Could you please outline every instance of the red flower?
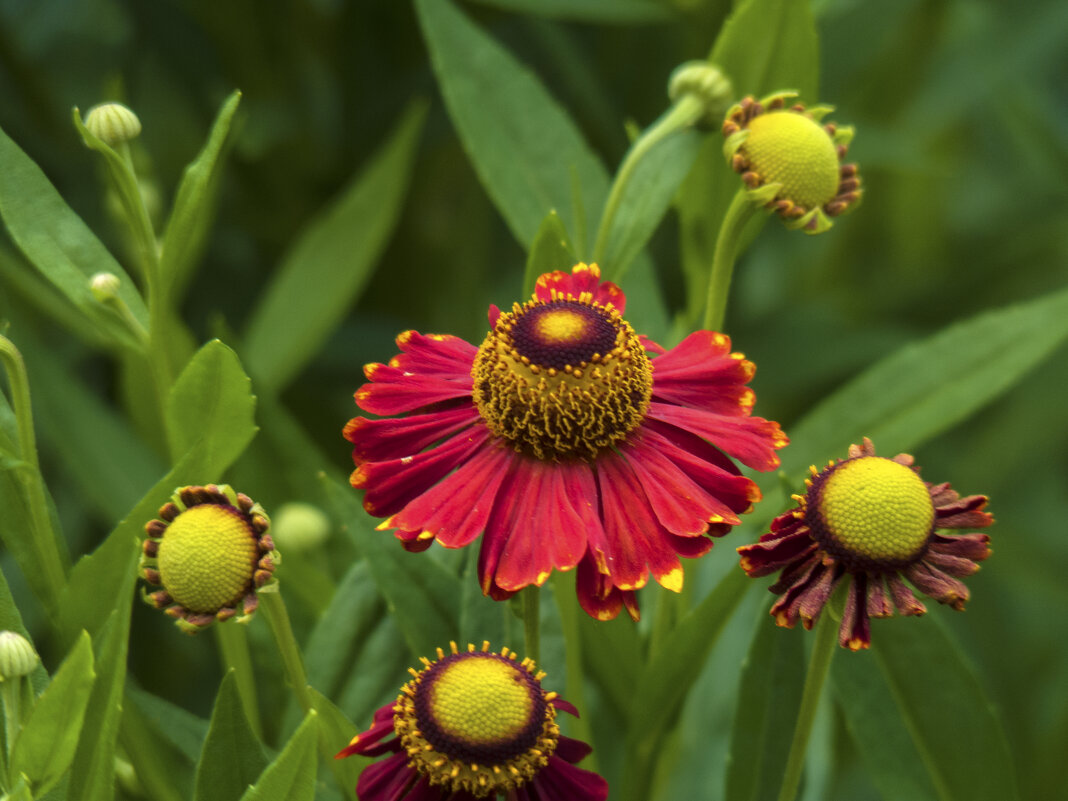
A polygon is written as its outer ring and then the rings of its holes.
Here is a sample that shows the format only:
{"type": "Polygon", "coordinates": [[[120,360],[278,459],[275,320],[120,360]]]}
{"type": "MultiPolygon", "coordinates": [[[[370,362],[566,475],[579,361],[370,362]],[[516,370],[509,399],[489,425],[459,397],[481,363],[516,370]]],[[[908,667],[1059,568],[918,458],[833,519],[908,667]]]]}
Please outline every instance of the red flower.
{"type": "Polygon", "coordinates": [[[499,653],[490,652],[487,641],[478,652],[472,644],[462,653],[452,642],[450,655],[438,648],[436,661],[423,660],[424,667],[402,689],[396,703],[381,707],[375,714],[371,728],[357,735],[336,757],[391,755],[361,771],[356,790],[359,801],[470,801],[503,795],[510,801],[607,801],[608,785],[598,774],[575,767],[592,749],[585,743],[560,735],[555,719],[558,709],[577,716],[575,707],[540,686],[544,673],[536,672],[532,660],[516,661],[516,655],[505,648],[499,653]]]}
{"type": "Polygon", "coordinates": [[[960,578],[974,573],[990,552],[987,534],[942,535],[937,530],[990,526],[994,518],[983,510],[988,498],[977,495],[961,498],[947,483],[934,485],[921,480],[909,454],[900,454],[891,459],[876,456],[871,441],[865,438],[862,446],[850,445],[849,459],[833,462],[819,474],[813,466],[806,496],[794,496],[800,505],[776,518],[758,543],[738,548],[742,567],[752,578],[783,570],[771,591],[782,595],[770,609],[780,626],[792,628],[799,619],[810,630],[839,583],[846,580],[849,588],[839,634],[839,644],[855,651],[870,646],[870,617],[884,617],[923,614],[927,610],[902,579],[902,575],[925,594],[962,611],[970,593],[960,578]]]}
{"type": "Polygon", "coordinates": [[[746,385],[756,369],[719,333],[698,330],[670,351],[637,334],[622,317],[626,299],[617,285],[601,281],[598,266],[579,264],[571,271],[541,275],[533,299],[504,313],[491,306],[490,330],[479,349],[456,337],[405,332],[396,340],[402,352],[388,363],[365,366],[368,382],[355,393],[356,403],[365,411],[388,419],[354,418],[344,428],[357,466],[350,483],[366,491],[364,506],[411,551],[425,550],[435,539],[446,547],[464,547],[482,535],[478,569],[483,592],[500,601],[529,585],[541,585],[553,570],[577,569],[577,593],[584,610],[600,619],[614,618],[623,605],[637,619],[635,591],[646,584],[650,572],[661,585],[678,592],[684,576],[678,556],[700,557],[761,497],[755,484],[741,475],[728,455],[757,470],[772,470],[780,463],[774,451],[788,443],[777,423],[750,416],[755,394],[746,385]]]}

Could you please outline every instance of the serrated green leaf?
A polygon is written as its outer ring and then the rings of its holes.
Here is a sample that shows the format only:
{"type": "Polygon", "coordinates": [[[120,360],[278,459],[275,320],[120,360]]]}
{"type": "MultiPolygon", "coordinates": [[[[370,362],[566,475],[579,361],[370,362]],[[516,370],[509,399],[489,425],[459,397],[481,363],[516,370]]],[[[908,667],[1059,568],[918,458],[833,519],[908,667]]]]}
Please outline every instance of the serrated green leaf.
{"type": "Polygon", "coordinates": [[[699,675],[707,654],[711,650],[728,619],[752,585],[743,571],[735,570],[728,573],[708,596],[682,619],[666,638],[661,647],[643,667],[639,678],[632,688],[627,734],[627,753],[636,757],[625,764],[622,797],[637,801],[646,797],[659,744],[666,728],[699,675]]]}
{"type": "Polygon", "coordinates": [[[576,212],[589,220],[597,220],[608,188],[607,174],[575,125],[534,74],[476,26],[448,0],[417,0],[416,6],[438,80],[451,117],[484,187],[524,249],[532,242],[544,217],[555,208],[569,231],[578,231],[576,212]],[[571,209],[572,170],[581,185],[584,209],[571,209]]]}
{"type": "Polygon", "coordinates": [[[180,298],[193,273],[203,250],[214,216],[219,179],[229,146],[231,126],[241,99],[241,91],[234,91],[221,106],[206,143],[196,158],[185,169],[163,237],[160,257],[162,278],[169,285],[173,299],[180,298]]]}
{"type": "Polygon", "coordinates": [[[261,775],[269,762],[247,719],[238,691],[234,672],[230,670],[223,678],[216,698],[210,725],[196,769],[193,801],[238,801],[261,775]]]}
{"type": "Polygon", "coordinates": [[[800,703],[805,666],[801,631],[787,631],[774,626],[767,612],[768,604],[763,604],[759,611],[759,620],[742,671],[728,760],[724,797],[732,801],[773,801],[777,798],[790,746],[789,734],[794,728],[800,703]]]}
{"type": "Polygon", "coordinates": [[[115,341],[137,346],[129,331],[96,301],[89,288],[89,278],[97,272],[111,272],[120,278],[119,295],[142,324],[147,325],[147,310],[133,283],[119,264],[77,215],[73,212],[36,164],[0,129],[0,172],[5,176],[0,185],[0,214],[13,240],[36,269],[115,341]]]}
{"type": "MultiPolygon", "coordinates": [[[[167,432],[171,454],[178,455],[197,449],[208,462],[221,461],[220,455],[241,450],[256,430],[254,420],[255,398],[250,392],[251,382],[244,372],[236,354],[217,338],[204,345],[184,369],[171,391],[167,406],[167,432]]],[[[216,476],[202,478],[204,482],[216,480],[216,476]]]]}
{"type": "Polygon", "coordinates": [[[381,149],[332,203],[307,225],[267,287],[251,317],[242,348],[251,372],[269,391],[280,391],[299,372],[355,303],[367,283],[399,219],[426,113],[426,102],[412,103],[381,149]]]}
{"type": "Polygon", "coordinates": [[[346,529],[355,546],[370,566],[372,574],[415,658],[424,655],[459,637],[458,600],[460,593],[458,580],[433,559],[404,551],[390,533],[375,530],[373,522],[362,508],[354,491],[324,478],[324,488],[339,517],[346,522],[346,529]]]}
{"type": "MultiPolygon", "coordinates": [[[[265,769],[261,778],[240,797],[242,801],[276,801],[281,798],[290,801],[314,801],[317,766],[316,744],[319,726],[317,713],[314,709],[309,711],[304,721],[275,760],[265,769]]],[[[220,797],[212,796],[212,801],[220,797]]]]}
{"type": "Polygon", "coordinates": [[[678,189],[694,164],[705,138],[696,130],[690,129],[678,132],[655,145],[639,162],[627,184],[609,233],[602,267],[607,277],[619,280],[653,235],[674,199],[678,189]]]}
{"type": "Polygon", "coordinates": [[[92,643],[88,634],[83,631],[76,644],[58,669],[44,693],[37,700],[35,707],[15,741],[11,756],[12,775],[21,775],[27,778],[35,794],[40,795],[48,791],[70,767],[83,730],[82,725],[96,676],[93,669],[92,643]]]}
{"type": "Polygon", "coordinates": [[[946,801],[970,801],[974,799],[995,799],[1013,801],[1019,798],[1014,769],[1004,732],[970,664],[936,618],[888,620],[873,638],[872,650],[898,707],[898,711],[909,732],[940,798],[946,801]]]}
{"type": "Polygon", "coordinates": [[[536,280],[540,275],[558,270],[569,271],[577,262],[567,231],[557,213],[554,209],[548,213],[540,225],[528,253],[523,286],[523,294],[528,295],[533,293],[536,280]]]}
{"type": "Polygon", "coordinates": [[[885,800],[908,799],[912,801],[944,801],[934,784],[910,734],[891,691],[882,675],[875,654],[860,652],[855,654],[842,652],[832,663],[830,685],[848,730],[854,741],[863,761],[867,775],[885,800]]]}
{"type": "Polygon", "coordinates": [[[116,745],[122,709],[121,702],[126,671],[131,606],[129,600],[133,584],[134,575],[132,564],[125,578],[119,580],[117,598],[112,605],[113,610],[93,639],[95,668],[98,678],[94,685],[85,715],[83,731],[90,734],[79,739],[70,774],[68,801],[110,801],[114,798],[116,745]]]}
{"type": "Polygon", "coordinates": [[[1068,338],[1068,289],[1035,300],[990,311],[949,327],[922,342],[909,345],[877,363],[822,402],[789,431],[791,446],[783,452],[783,470],[797,479],[810,463],[819,464],[834,456],[843,457],[849,445],[868,435],[884,454],[909,450],[960,422],[1017,383],[1068,338]]]}
{"type": "Polygon", "coordinates": [[[479,4],[498,7],[507,10],[545,17],[605,24],[632,24],[666,22],[676,18],[675,14],[667,5],[650,0],[473,0],[479,4]]]}

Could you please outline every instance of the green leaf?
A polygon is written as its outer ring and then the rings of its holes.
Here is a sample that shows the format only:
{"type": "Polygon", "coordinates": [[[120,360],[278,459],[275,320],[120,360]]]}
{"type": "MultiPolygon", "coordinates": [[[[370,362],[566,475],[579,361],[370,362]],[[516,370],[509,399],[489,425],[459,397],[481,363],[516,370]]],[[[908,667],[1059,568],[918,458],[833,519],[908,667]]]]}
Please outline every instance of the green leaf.
{"type": "Polygon", "coordinates": [[[314,709],[319,714],[319,743],[320,751],[329,762],[339,785],[348,791],[355,787],[361,770],[369,763],[370,759],[352,756],[338,760],[334,759],[335,755],[350,743],[352,739],[360,730],[333,702],[314,688],[310,686],[309,691],[314,709]]]}
{"type": "Polygon", "coordinates": [[[847,727],[861,756],[867,776],[886,801],[905,799],[912,801],[943,801],[914,742],[894,697],[882,674],[874,654],[862,652],[848,654],[843,652],[832,662],[830,686],[847,727]]]}
{"type": "Polygon", "coordinates": [[[47,792],[70,767],[83,729],[82,724],[96,676],[93,670],[92,642],[88,634],[83,631],[76,644],[57,671],[45,692],[37,701],[29,718],[15,741],[11,756],[12,775],[27,777],[36,796],[47,792]]]}
{"type": "Polygon", "coordinates": [[[833,456],[844,456],[848,446],[868,436],[884,454],[909,450],[960,422],[1016,384],[1068,338],[1068,289],[1027,302],[989,311],[949,327],[922,342],[909,345],[876,364],[822,402],[789,431],[792,445],[783,453],[783,469],[793,477],[799,477],[809,464],[818,464],[833,456]]]}
{"type": "Polygon", "coordinates": [[[728,619],[752,584],[741,570],[733,570],[722,579],[717,587],[672,630],[661,647],[643,667],[639,678],[632,688],[627,734],[627,753],[635,756],[624,766],[624,798],[645,799],[660,742],[666,729],[699,675],[706,659],[728,619]]]}
{"type": "MultiPolygon", "coordinates": [[[[170,393],[167,406],[167,433],[171,453],[177,456],[196,449],[206,462],[224,461],[222,455],[241,451],[256,430],[254,419],[255,397],[250,394],[251,382],[244,372],[235,353],[218,339],[209,342],[200,349],[182,372],[170,393]]],[[[205,482],[217,479],[217,475],[200,479],[205,482]]]]}
{"type": "Polygon", "coordinates": [[[250,319],[243,350],[251,373],[272,393],[281,390],[317,351],[360,296],[399,219],[426,113],[426,102],[412,103],[385,144],[372,158],[364,170],[351,181],[338,198],[308,224],[271,281],[250,319]]]}
{"type": "Polygon", "coordinates": [[[117,601],[113,603],[114,610],[93,638],[95,667],[98,678],[93,687],[82,730],[89,735],[80,738],[70,773],[68,801],[110,801],[114,798],[116,745],[122,710],[121,703],[126,672],[130,614],[129,594],[132,590],[134,575],[132,567],[120,584],[117,601]]]}
{"type": "Polygon", "coordinates": [[[416,8],[430,51],[433,67],[450,114],[481,181],[520,244],[525,248],[532,242],[544,217],[555,208],[569,231],[579,231],[576,213],[589,220],[597,220],[608,188],[607,174],[570,117],[553,99],[536,76],[476,26],[448,0],[416,0],[416,8]],[[571,208],[572,169],[581,185],[584,208],[577,210],[571,208]]]}
{"type": "Polygon", "coordinates": [[[737,98],[750,94],[758,97],[780,89],[797,90],[806,104],[817,104],[819,56],[818,51],[818,36],[809,3],[790,0],[748,0],[739,5],[724,25],[711,51],[710,60],[721,67],[729,77],[737,98]]]}
{"type": "Polygon", "coordinates": [[[171,288],[172,297],[178,298],[192,276],[205,244],[213,220],[219,178],[229,149],[231,125],[241,99],[241,91],[234,91],[221,106],[207,141],[197,157],[185,169],[165,231],[161,248],[161,275],[171,288]]]}
{"type": "MultiPolygon", "coordinates": [[[[901,764],[900,759],[912,757],[912,749],[901,748],[900,731],[894,726],[888,731],[897,735],[885,742],[867,729],[855,739],[868,765],[880,760],[883,766],[874,773],[883,790],[914,786],[928,795],[932,785],[940,801],[967,801],[984,798],[1012,801],[1019,798],[1011,756],[1003,730],[968,661],[934,616],[922,619],[902,619],[883,622],[873,639],[872,652],[879,671],[866,670],[865,682],[884,681],[896,705],[898,714],[912,742],[930,781],[921,782],[914,767],[901,764]],[[901,771],[897,777],[888,777],[888,773],[901,771]]],[[[855,733],[873,723],[858,718],[857,711],[847,709],[853,698],[842,698],[842,707],[855,733]]],[[[869,703],[881,693],[868,695],[859,686],[859,676],[849,685],[869,703]]],[[[881,718],[888,713],[872,703],[881,718]]],[[[922,798],[918,796],[884,796],[888,798],[922,798]]],[[[839,671],[835,669],[835,681],[839,681],[839,671]]]]}
{"type": "Polygon", "coordinates": [[[459,628],[458,600],[460,593],[457,578],[444,569],[437,561],[425,555],[407,553],[390,533],[377,531],[357,499],[355,491],[324,478],[324,487],[340,518],[346,522],[346,529],[355,546],[371,568],[371,574],[415,657],[422,656],[458,638],[459,628]]]}
{"type": "Polygon", "coordinates": [[[676,19],[676,14],[665,4],[649,0],[474,0],[480,4],[517,12],[546,17],[604,24],[631,24],[664,22],[676,19]]]}
{"type": "Polygon", "coordinates": [[[137,343],[128,330],[97,302],[89,289],[89,280],[96,272],[111,272],[120,278],[119,295],[142,324],[147,325],[147,310],[133,283],[119,264],[79,217],[65,202],[41,170],[4,132],[0,129],[0,173],[5,177],[0,183],[0,213],[9,233],[22,252],[38,271],[115,341],[136,347],[137,343]]]}
{"type": "Polygon", "coordinates": [[[626,187],[617,213],[610,229],[603,265],[609,276],[616,279],[624,273],[652,237],[676,195],[678,189],[694,164],[705,138],[696,130],[691,129],[678,132],[655,145],[638,163],[626,187]]]}
{"type": "Polygon", "coordinates": [[[209,727],[209,721],[140,688],[130,680],[126,686],[125,705],[136,707],[141,717],[160,735],[175,746],[192,769],[198,758],[209,727]]]}
{"type": "Polygon", "coordinates": [[[543,274],[558,270],[569,271],[577,262],[565,226],[556,211],[552,209],[541,222],[529,251],[526,264],[523,291],[524,295],[532,294],[538,277],[543,274]]]}
{"type": "MultiPolygon", "coordinates": [[[[318,713],[313,709],[308,714],[304,721],[275,760],[264,771],[259,781],[241,796],[241,801],[276,801],[281,798],[290,801],[314,801],[317,766],[316,744],[318,729],[318,713]]],[[[221,797],[213,794],[212,801],[226,801],[221,797]]]]}
{"type": "Polygon", "coordinates": [[[204,738],[203,731],[196,742],[196,751],[192,757],[186,755],[174,741],[169,727],[145,713],[140,702],[145,694],[135,695],[133,682],[128,682],[124,696],[119,736],[121,745],[147,795],[155,801],[184,801],[192,795],[196,755],[204,738]]]}
{"type": "Polygon", "coordinates": [[[230,670],[223,678],[216,698],[210,726],[196,770],[193,801],[237,801],[260,776],[267,764],[267,758],[246,717],[237,688],[234,672],[230,670]]]}
{"type": "Polygon", "coordinates": [[[731,801],[773,801],[777,797],[790,746],[790,734],[794,729],[799,708],[805,666],[801,631],[786,631],[775,626],[767,613],[769,603],[760,605],[758,623],[742,670],[727,768],[725,795],[731,801]]]}

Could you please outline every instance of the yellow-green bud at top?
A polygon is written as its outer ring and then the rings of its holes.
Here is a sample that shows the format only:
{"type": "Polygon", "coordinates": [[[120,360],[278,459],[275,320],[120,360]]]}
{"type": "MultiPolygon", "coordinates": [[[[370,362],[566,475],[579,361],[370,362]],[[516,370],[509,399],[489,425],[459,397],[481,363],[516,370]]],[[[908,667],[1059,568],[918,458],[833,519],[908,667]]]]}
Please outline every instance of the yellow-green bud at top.
{"type": "Polygon", "coordinates": [[[695,96],[705,105],[705,113],[699,122],[716,124],[722,116],[733,98],[733,87],[728,77],[714,64],[701,60],[684,63],[676,68],[669,79],[668,90],[669,98],[674,102],[687,95],[695,96]]]}
{"type": "Polygon", "coordinates": [[[28,675],[36,668],[39,662],[39,656],[29,641],[17,632],[5,631],[0,632],[0,681],[16,678],[28,675]]]}
{"type": "Polygon", "coordinates": [[[112,147],[129,141],[137,137],[141,131],[141,124],[136,114],[122,103],[110,102],[96,105],[89,111],[85,120],[85,126],[92,134],[112,147]]]}
{"type": "Polygon", "coordinates": [[[291,502],[281,505],[272,517],[272,532],[275,544],[285,551],[304,551],[314,549],[326,541],[330,534],[331,522],[327,515],[316,506],[301,502],[291,502]]]}
{"type": "Polygon", "coordinates": [[[90,290],[97,301],[102,303],[112,299],[116,298],[120,284],[120,279],[112,273],[106,272],[101,272],[93,275],[90,280],[90,290]]]}

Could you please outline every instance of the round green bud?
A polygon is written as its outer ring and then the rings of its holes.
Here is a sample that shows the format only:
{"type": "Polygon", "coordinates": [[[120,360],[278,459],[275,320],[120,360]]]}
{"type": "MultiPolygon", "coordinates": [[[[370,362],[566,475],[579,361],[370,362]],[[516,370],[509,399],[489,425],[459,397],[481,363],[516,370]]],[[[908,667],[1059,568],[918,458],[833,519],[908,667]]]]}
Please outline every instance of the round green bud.
{"type": "Polygon", "coordinates": [[[112,147],[129,141],[137,137],[141,131],[141,124],[136,114],[123,104],[112,102],[97,105],[90,110],[85,120],[85,126],[92,134],[112,147]]]}
{"type": "Polygon", "coordinates": [[[319,546],[328,538],[331,528],[330,519],[318,507],[302,502],[290,502],[282,505],[272,517],[272,533],[276,544],[283,550],[301,551],[310,550],[319,546]]]}
{"type": "Polygon", "coordinates": [[[93,275],[90,280],[90,290],[97,301],[102,303],[112,299],[116,298],[120,284],[120,279],[112,273],[106,272],[101,272],[93,275]]]}
{"type": "Polygon", "coordinates": [[[701,60],[685,62],[676,68],[669,79],[668,90],[669,98],[674,102],[687,95],[694,95],[705,105],[705,113],[700,121],[707,124],[716,124],[731,103],[733,92],[733,87],[728,77],[714,64],[701,60]]]}
{"type": "Polygon", "coordinates": [[[7,630],[0,632],[0,681],[25,676],[31,673],[37,666],[39,662],[39,658],[31,643],[19,633],[7,630]]]}

